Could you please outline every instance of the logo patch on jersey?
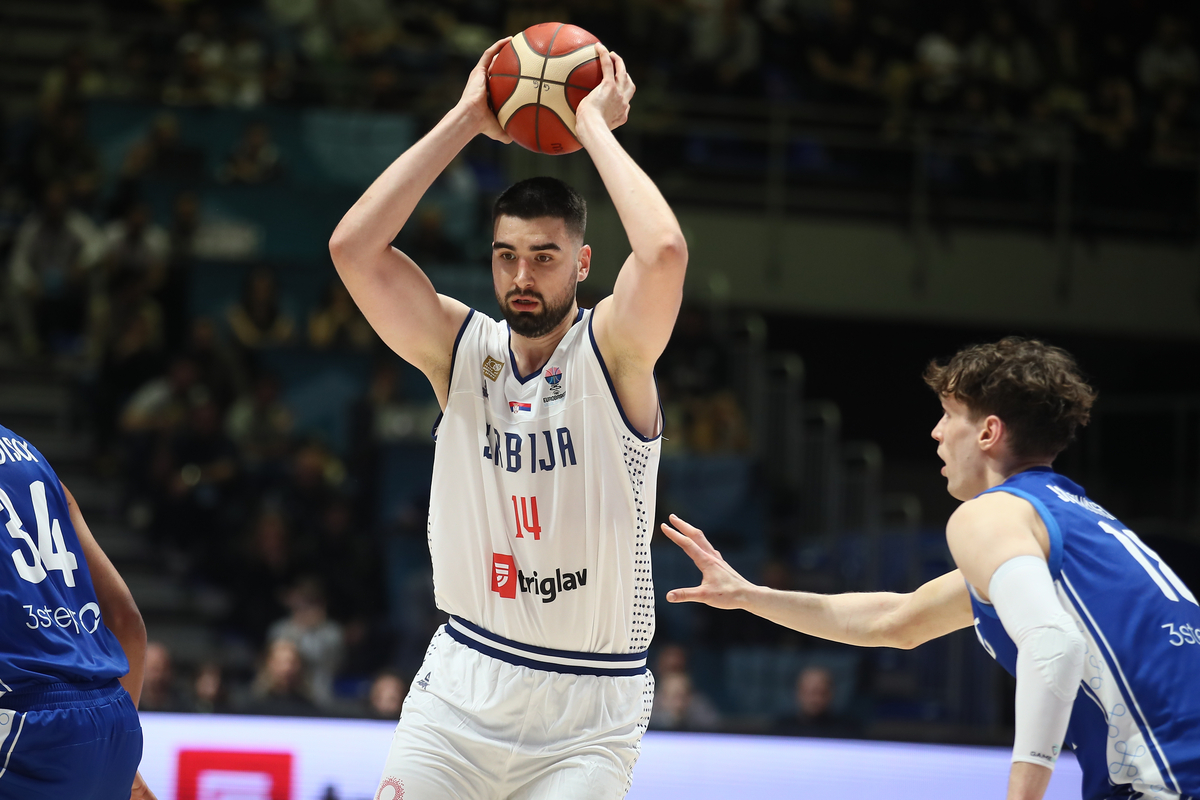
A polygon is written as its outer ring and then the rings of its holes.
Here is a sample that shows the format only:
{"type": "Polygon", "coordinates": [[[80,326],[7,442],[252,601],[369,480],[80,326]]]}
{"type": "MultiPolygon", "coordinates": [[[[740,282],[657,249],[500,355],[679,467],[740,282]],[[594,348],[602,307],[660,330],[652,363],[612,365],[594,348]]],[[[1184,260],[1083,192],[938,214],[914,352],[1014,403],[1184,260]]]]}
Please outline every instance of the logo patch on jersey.
{"type": "Polygon", "coordinates": [[[531,404],[515,401],[509,401],[510,411],[513,413],[526,412],[530,412],[532,408],[531,404]]]}
{"type": "Polygon", "coordinates": [[[511,555],[493,553],[492,576],[492,582],[491,591],[498,593],[502,598],[515,599],[517,590],[517,570],[515,566],[515,558],[511,555]]]}
{"type": "Polygon", "coordinates": [[[504,363],[488,355],[482,363],[482,371],[485,377],[493,381],[497,380],[504,365],[504,363]]]}
{"type": "Polygon", "coordinates": [[[537,571],[533,572],[531,576],[527,576],[522,572],[518,570],[517,579],[522,593],[530,593],[539,597],[543,604],[554,602],[560,593],[564,592],[573,591],[586,586],[588,573],[587,568],[577,571],[564,571],[560,568],[555,570],[554,576],[547,575],[540,577],[537,571]]]}
{"type": "Polygon", "coordinates": [[[557,387],[562,379],[562,373],[561,369],[555,366],[550,366],[545,372],[544,377],[547,383],[551,387],[557,387]]]}
{"type": "Polygon", "coordinates": [[[402,781],[394,777],[387,777],[382,781],[376,796],[375,800],[403,800],[405,792],[402,781]]]}

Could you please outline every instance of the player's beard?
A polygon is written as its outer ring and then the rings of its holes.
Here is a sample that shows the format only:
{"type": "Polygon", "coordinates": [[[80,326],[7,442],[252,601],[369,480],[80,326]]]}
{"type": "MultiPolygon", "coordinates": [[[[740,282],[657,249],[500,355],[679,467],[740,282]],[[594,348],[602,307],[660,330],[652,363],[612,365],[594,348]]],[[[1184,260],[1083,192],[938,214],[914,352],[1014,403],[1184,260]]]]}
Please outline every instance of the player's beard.
{"type": "Polygon", "coordinates": [[[557,300],[548,303],[542,294],[532,291],[510,290],[502,300],[497,294],[497,299],[505,319],[512,331],[526,338],[535,339],[546,335],[555,329],[572,309],[575,299],[576,282],[573,282],[557,300]],[[533,312],[515,310],[509,303],[515,297],[530,297],[539,301],[540,310],[533,312]]]}

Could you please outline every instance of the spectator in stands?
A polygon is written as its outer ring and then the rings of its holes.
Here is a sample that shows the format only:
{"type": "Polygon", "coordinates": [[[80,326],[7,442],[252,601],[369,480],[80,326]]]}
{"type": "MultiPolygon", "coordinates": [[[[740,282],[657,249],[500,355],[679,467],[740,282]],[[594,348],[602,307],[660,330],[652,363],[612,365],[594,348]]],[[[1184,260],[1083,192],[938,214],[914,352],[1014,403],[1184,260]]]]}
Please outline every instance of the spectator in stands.
{"type": "Polygon", "coordinates": [[[165,432],[180,427],[187,416],[194,395],[205,390],[198,380],[200,376],[196,363],[191,359],[184,356],[176,356],[172,361],[166,375],[162,375],[148,381],[136,390],[125,405],[121,415],[121,429],[127,433],[132,434],[165,432]]]}
{"type": "Polygon", "coordinates": [[[710,731],[718,728],[721,720],[696,702],[690,675],[685,672],[671,672],[656,678],[656,695],[649,724],[650,728],[656,730],[691,731],[710,731]]]}
{"type": "MultiPolygon", "coordinates": [[[[161,367],[161,360],[153,357],[161,353],[164,345],[162,309],[150,294],[150,275],[129,269],[122,269],[108,275],[105,281],[105,290],[93,296],[89,312],[88,353],[92,364],[102,364],[109,360],[109,356],[120,344],[120,352],[116,354],[122,362],[134,357],[133,364],[139,365],[138,385],[152,376],[142,371],[152,362],[161,367]]],[[[136,386],[127,386],[119,393],[126,398],[136,386]]]]}
{"type": "Polygon", "coordinates": [[[263,41],[244,20],[236,24],[233,37],[229,43],[227,63],[228,96],[230,104],[243,108],[253,108],[262,104],[264,97],[264,71],[267,55],[267,51],[263,41]]]}
{"type": "Polygon", "coordinates": [[[193,401],[186,427],[165,441],[165,447],[155,460],[158,503],[155,528],[161,539],[188,558],[187,566],[203,576],[220,573],[228,544],[225,540],[226,523],[239,486],[236,481],[240,468],[238,451],[223,431],[219,409],[210,397],[204,396],[193,401]]]}
{"type": "Polygon", "coordinates": [[[802,670],[797,676],[795,686],[795,709],[791,714],[776,720],[771,732],[778,735],[801,736],[850,737],[858,735],[857,726],[836,714],[834,710],[834,701],[836,694],[836,685],[832,672],[825,667],[811,666],[802,670]]]}
{"type": "Polygon", "coordinates": [[[241,547],[234,550],[230,559],[231,569],[224,572],[229,587],[233,591],[236,600],[230,625],[254,642],[262,641],[269,626],[288,612],[282,601],[282,592],[296,581],[297,570],[292,533],[285,516],[274,503],[262,503],[241,547]]]}
{"type": "Polygon", "coordinates": [[[107,472],[113,470],[112,458],[116,455],[112,450],[121,410],[136,390],[163,373],[166,365],[161,331],[162,325],[161,315],[152,303],[136,302],[127,297],[121,282],[138,283],[137,275],[124,273],[115,277],[108,293],[106,328],[100,327],[99,315],[93,310],[93,338],[99,348],[99,366],[91,405],[93,425],[96,435],[96,451],[101,460],[100,466],[107,472]]]}
{"type": "Polygon", "coordinates": [[[225,183],[256,185],[267,183],[278,179],[282,174],[282,165],[278,149],[273,142],[269,126],[263,122],[254,122],[247,126],[241,139],[226,159],[218,174],[218,178],[225,183]]]}
{"type": "Polygon", "coordinates": [[[181,351],[196,367],[199,383],[206,387],[219,407],[226,408],[236,397],[246,393],[249,383],[242,364],[237,355],[218,332],[216,324],[209,317],[199,316],[191,321],[187,337],[181,351]]]}
{"type": "Polygon", "coordinates": [[[426,206],[419,211],[416,230],[410,244],[404,249],[415,260],[422,264],[441,265],[458,263],[463,260],[463,252],[461,246],[445,233],[444,222],[444,214],[438,206],[426,206]]]}
{"type": "Polygon", "coordinates": [[[219,662],[209,660],[202,663],[197,670],[192,686],[192,702],[190,710],[199,713],[222,713],[230,710],[228,687],[225,680],[224,672],[219,662]]]}
{"type": "Polygon", "coordinates": [[[1142,87],[1152,93],[1162,93],[1174,87],[1192,88],[1200,79],[1200,61],[1196,52],[1187,40],[1187,32],[1184,22],[1174,15],[1166,14],[1159,19],[1155,38],[1141,51],[1138,64],[1138,74],[1142,87]]]}
{"type": "Polygon", "coordinates": [[[1197,157],[1200,153],[1200,130],[1191,111],[1188,93],[1181,87],[1175,87],[1162,95],[1152,123],[1152,135],[1150,155],[1152,164],[1161,167],[1195,170],[1197,164],[1197,157]]]}
{"type": "Polygon", "coordinates": [[[762,85],[758,74],[762,53],[761,37],[758,22],[741,0],[693,0],[689,4],[693,13],[690,18],[689,57],[691,72],[688,78],[689,91],[705,94],[730,93],[752,96],[762,95],[762,85]]]}
{"type": "Polygon", "coordinates": [[[339,278],[334,277],[327,286],[321,306],[311,311],[308,322],[308,342],[314,349],[323,350],[332,348],[343,349],[370,350],[376,343],[378,338],[339,278]]]}
{"type": "Polygon", "coordinates": [[[320,707],[331,708],[334,702],[333,683],[344,654],[344,638],[342,625],[329,618],[324,586],[318,577],[310,575],[301,578],[287,590],[284,601],[289,610],[289,615],[274,622],[267,632],[268,643],[283,639],[294,643],[306,668],[312,700],[320,707]]]}
{"type": "Polygon", "coordinates": [[[750,444],[749,428],[741,407],[732,391],[722,390],[711,395],[693,398],[689,405],[690,424],[687,433],[688,446],[692,452],[702,454],[745,452],[750,444]]]}
{"type": "Polygon", "coordinates": [[[280,477],[288,451],[293,425],[293,413],[280,398],[279,378],[270,373],[263,373],[256,378],[252,391],[237,398],[227,413],[225,420],[226,433],[238,448],[248,473],[267,486],[280,477]]]}
{"type": "Polygon", "coordinates": [[[319,527],[329,506],[337,497],[336,485],[340,480],[343,468],[337,458],[323,445],[316,441],[309,441],[298,447],[293,454],[289,472],[280,493],[283,505],[288,511],[296,531],[300,550],[309,550],[317,539],[319,527]]]}
{"type": "Polygon", "coordinates": [[[104,93],[106,83],[104,74],[92,66],[86,49],[81,45],[75,45],[68,50],[59,65],[48,71],[42,81],[40,102],[43,112],[51,113],[70,106],[77,106],[104,93]]]}
{"type": "Polygon", "coordinates": [[[1042,69],[1035,49],[1031,41],[1019,31],[1011,13],[1002,8],[996,8],[991,14],[988,27],[976,36],[967,49],[966,60],[968,68],[975,78],[1005,96],[1012,94],[1024,97],[1036,87],[1042,76],[1042,69]]]}
{"type": "Polygon", "coordinates": [[[276,638],[268,644],[262,658],[262,663],[252,686],[249,697],[241,704],[239,710],[249,714],[291,716],[310,716],[318,714],[318,709],[312,699],[308,678],[300,651],[294,642],[285,638],[276,638]]]}
{"type": "Polygon", "coordinates": [[[668,702],[669,709],[664,710],[665,716],[659,720],[669,729],[701,730],[713,730],[720,726],[720,713],[707,695],[694,689],[690,676],[688,651],[680,644],[669,642],[658,647],[653,672],[660,683],[669,676],[681,675],[687,678],[686,683],[677,683],[674,688],[676,692],[672,700],[668,702]]]}
{"type": "Polygon", "coordinates": [[[871,34],[861,17],[855,0],[831,0],[829,18],[813,32],[807,50],[808,65],[815,80],[814,88],[817,99],[838,104],[860,104],[874,98],[877,93],[876,72],[879,58],[871,34]]]}
{"type": "Polygon", "coordinates": [[[80,107],[66,107],[47,116],[35,135],[23,160],[28,191],[36,197],[51,183],[62,182],[66,187],[68,203],[84,210],[90,208],[100,187],[101,166],[98,152],[87,137],[85,115],[80,107]]]}
{"type": "Polygon", "coordinates": [[[384,670],[376,675],[371,683],[367,697],[365,716],[375,719],[386,720],[395,720],[399,718],[403,703],[409,689],[408,684],[400,674],[392,670],[384,670]]]}
{"type": "Polygon", "coordinates": [[[294,338],[295,326],[292,316],[282,308],[277,286],[273,272],[263,266],[253,270],[247,278],[240,301],[227,310],[227,321],[237,343],[243,348],[250,351],[287,344],[294,338]]]}
{"type": "Polygon", "coordinates": [[[177,684],[174,673],[171,654],[166,646],[159,642],[150,641],[146,647],[142,692],[138,708],[142,711],[178,712],[187,710],[187,704],[177,684]]]}
{"type": "Polygon", "coordinates": [[[964,81],[965,63],[966,25],[960,13],[950,13],[944,17],[938,29],[925,33],[918,41],[916,47],[916,59],[917,101],[921,107],[931,110],[945,110],[954,106],[964,81]]]}
{"type": "Polygon", "coordinates": [[[1096,90],[1088,112],[1080,122],[1087,136],[1084,142],[1085,149],[1099,156],[1106,156],[1110,162],[1113,156],[1122,157],[1131,149],[1138,125],[1137,105],[1132,85],[1125,77],[1110,76],[1103,79],[1096,90]]]}
{"type": "Polygon", "coordinates": [[[195,181],[203,174],[205,159],[204,151],[187,143],[181,138],[179,118],[173,113],[162,113],[155,117],[147,137],[143,141],[148,150],[146,165],[146,176],[177,181],[195,181]]]}
{"type": "Polygon", "coordinates": [[[125,46],[117,63],[109,72],[104,89],[104,97],[124,101],[142,103],[151,101],[160,95],[151,66],[150,53],[143,42],[134,42],[125,46]]]}
{"type": "Polygon", "coordinates": [[[30,357],[49,347],[56,351],[78,349],[86,318],[89,273],[100,253],[100,237],[91,221],[82,213],[69,207],[68,188],[63,182],[53,182],[46,187],[40,209],[25,220],[17,231],[9,262],[10,297],[13,305],[11,309],[24,353],[30,357]]]}
{"type": "Polygon", "coordinates": [[[165,229],[153,222],[149,206],[143,202],[133,202],[120,219],[110,222],[103,232],[103,252],[101,264],[108,276],[127,271],[135,274],[141,278],[148,291],[155,292],[162,287],[165,282],[170,243],[169,235],[165,229]]]}

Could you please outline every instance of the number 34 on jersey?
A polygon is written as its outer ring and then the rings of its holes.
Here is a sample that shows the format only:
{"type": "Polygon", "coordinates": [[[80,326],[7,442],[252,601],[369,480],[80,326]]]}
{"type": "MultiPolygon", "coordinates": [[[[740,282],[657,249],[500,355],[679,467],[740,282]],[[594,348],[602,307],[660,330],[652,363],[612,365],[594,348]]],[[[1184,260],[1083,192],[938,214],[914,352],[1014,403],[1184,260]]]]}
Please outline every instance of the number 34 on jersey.
{"type": "Polygon", "coordinates": [[[36,543],[25,527],[10,496],[0,488],[0,505],[7,514],[8,519],[5,526],[10,537],[19,543],[10,555],[20,577],[31,583],[37,584],[46,579],[49,571],[60,571],[67,587],[75,587],[74,571],[79,568],[76,556],[67,549],[58,519],[51,520],[47,502],[45,484],[41,481],[34,481],[29,488],[35,519],[37,539],[36,543]]]}

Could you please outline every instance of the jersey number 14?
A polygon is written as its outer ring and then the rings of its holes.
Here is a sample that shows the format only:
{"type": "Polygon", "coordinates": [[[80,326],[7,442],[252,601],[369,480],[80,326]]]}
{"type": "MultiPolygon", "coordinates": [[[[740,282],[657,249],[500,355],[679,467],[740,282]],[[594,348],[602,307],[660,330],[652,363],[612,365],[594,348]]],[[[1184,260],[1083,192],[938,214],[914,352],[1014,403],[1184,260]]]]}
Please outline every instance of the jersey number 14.
{"type": "Polygon", "coordinates": [[[59,520],[50,518],[44,483],[37,480],[29,486],[37,529],[37,544],[25,529],[12,501],[6,492],[0,489],[0,504],[8,515],[6,527],[10,537],[28,546],[33,562],[28,559],[22,547],[18,546],[10,555],[21,578],[32,583],[39,583],[47,577],[48,571],[61,570],[66,587],[75,587],[74,571],[78,568],[76,556],[66,548],[59,520]]]}

